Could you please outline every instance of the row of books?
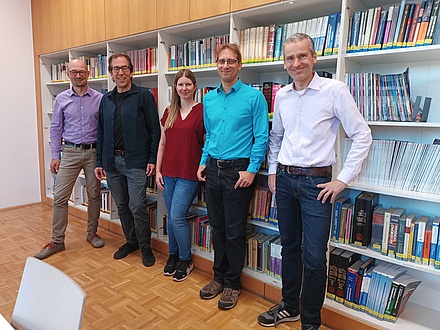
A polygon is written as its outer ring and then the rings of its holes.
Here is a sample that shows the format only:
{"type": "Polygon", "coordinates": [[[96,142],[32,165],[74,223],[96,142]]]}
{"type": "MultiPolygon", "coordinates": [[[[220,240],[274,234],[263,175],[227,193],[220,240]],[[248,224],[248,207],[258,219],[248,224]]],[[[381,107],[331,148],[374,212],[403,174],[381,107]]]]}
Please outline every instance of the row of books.
{"type": "Polygon", "coordinates": [[[98,55],[93,57],[83,56],[79,56],[79,59],[83,61],[87,66],[89,73],[89,79],[103,78],[107,77],[107,55],[99,54],[98,55]]]}
{"type": "Polygon", "coordinates": [[[338,197],[333,204],[330,241],[343,244],[351,244],[365,249],[371,243],[371,231],[372,215],[375,208],[378,203],[378,194],[367,192],[361,192],[355,199],[353,204],[350,197],[342,196],[338,197]]]}
{"type": "Polygon", "coordinates": [[[188,221],[190,222],[191,230],[191,241],[192,245],[203,251],[209,252],[213,251],[212,239],[211,234],[211,229],[209,225],[208,215],[204,214],[199,216],[193,215],[188,215],[188,221]]]}
{"type": "Polygon", "coordinates": [[[127,55],[129,56],[132,61],[133,67],[133,74],[148,74],[157,72],[157,48],[149,47],[150,48],[145,48],[137,50],[131,50],[127,51],[127,55]]]}
{"type": "Polygon", "coordinates": [[[268,235],[256,232],[248,232],[247,239],[247,250],[245,262],[245,267],[256,271],[261,272],[281,280],[282,273],[281,240],[279,235],[268,235]]]}
{"type": "Polygon", "coordinates": [[[158,231],[158,222],[157,205],[157,201],[149,201],[147,205],[147,211],[150,222],[150,227],[152,232],[157,233],[158,231]]]}
{"type": "Polygon", "coordinates": [[[255,190],[251,201],[249,205],[249,209],[250,219],[256,221],[272,224],[276,228],[278,227],[277,210],[275,199],[275,195],[273,195],[267,187],[257,186],[255,190]]]}
{"type": "Polygon", "coordinates": [[[409,67],[405,72],[398,74],[359,73],[345,74],[345,83],[347,84],[360,112],[366,121],[414,121],[415,119],[413,115],[414,109],[411,101],[409,75],[409,67]]]}
{"type": "MultiPolygon", "coordinates": [[[[440,194],[440,177],[438,174],[440,170],[440,145],[436,144],[428,144],[405,141],[393,140],[373,140],[367,159],[363,163],[361,171],[357,178],[352,181],[356,183],[395,188],[404,190],[433,194],[440,194]]],[[[352,142],[347,137],[344,144],[344,154],[343,156],[344,162],[352,142]]]]}
{"type": "MultiPolygon", "coordinates": [[[[103,78],[107,77],[107,55],[98,54],[98,56],[92,57],[83,56],[77,57],[86,63],[89,73],[89,78],[92,79],[103,78]]],[[[60,63],[55,63],[50,66],[50,78],[51,82],[57,82],[68,81],[69,79],[67,75],[68,66],[68,62],[62,62],[60,63]]]]}
{"type": "Polygon", "coordinates": [[[440,24],[436,24],[439,11],[439,0],[429,0],[418,3],[409,3],[405,0],[401,0],[400,5],[391,5],[386,8],[381,6],[362,11],[354,12],[350,20],[350,25],[347,49],[348,53],[376,50],[381,50],[430,45],[435,44],[439,42],[440,24]]]}
{"type": "Polygon", "coordinates": [[[192,69],[208,67],[216,65],[216,52],[220,44],[229,43],[229,35],[224,35],[220,36],[214,36],[190,41],[180,44],[171,45],[168,52],[168,67],[170,71],[179,70],[183,68],[187,68],[192,69]]]}
{"type": "Polygon", "coordinates": [[[361,260],[360,255],[352,252],[337,248],[334,248],[330,253],[328,273],[327,298],[334,300],[352,309],[364,312],[377,319],[392,322],[394,323],[404,310],[407,303],[410,297],[421,281],[406,274],[406,268],[389,263],[383,263],[377,262],[372,257],[365,260],[361,260]]]}
{"type": "Polygon", "coordinates": [[[339,39],[340,13],[335,13],[328,16],[324,16],[301,21],[283,24],[273,24],[266,26],[251,27],[240,31],[240,46],[243,58],[242,63],[251,63],[279,61],[284,59],[282,48],[286,38],[295,33],[305,33],[311,36],[315,43],[316,52],[318,56],[338,54],[339,39]]]}
{"type": "Polygon", "coordinates": [[[369,248],[384,255],[400,260],[428,266],[436,269],[440,269],[439,227],[440,217],[431,218],[427,216],[418,217],[414,214],[406,214],[404,208],[384,208],[378,202],[378,195],[374,193],[361,192],[352,204],[351,198],[342,196],[334,202],[331,229],[331,241],[342,244],[349,244],[364,248],[369,248]]]}
{"type": "Polygon", "coordinates": [[[413,262],[417,264],[422,264],[436,269],[440,269],[439,227],[440,217],[431,218],[428,216],[422,216],[418,217],[414,214],[406,214],[404,208],[384,208],[379,204],[374,211],[372,221],[372,234],[370,246],[371,249],[380,253],[400,260],[413,262]]]}

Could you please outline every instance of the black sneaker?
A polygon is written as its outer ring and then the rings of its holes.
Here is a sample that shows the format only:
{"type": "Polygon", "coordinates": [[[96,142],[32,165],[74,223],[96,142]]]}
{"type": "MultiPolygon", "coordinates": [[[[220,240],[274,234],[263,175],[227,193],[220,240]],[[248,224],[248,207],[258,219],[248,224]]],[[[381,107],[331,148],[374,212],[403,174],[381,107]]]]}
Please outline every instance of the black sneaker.
{"type": "Polygon", "coordinates": [[[171,276],[175,274],[177,265],[180,260],[178,255],[176,254],[173,254],[169,255],[167,262],[163,270],[163,274],[166,276],[171,276]]]}
{"type": "Polygon", "coordinates": [[[269,327],[270,326],[275,326],[280,323],[285,322],[291,322],[296,321],[300,319],[300,315],[298,310],[287,308],[284,302],[282,300],[281,303],[272,307],[267,311],[263,313],[258,317],[258,321],[260,325],[269,327]]]}
{"type": "Polygon", "coordinates": [[[194,266],[191,260],[181,260],[178,265],[176,271],[173,276],[173,280],[179,282],[184,280],[188,278],[189,273],[193,270],[194,266]]]}
{"type": "Polygon", "coordinates": [[[155,262],[155,258],[152,251],[150,246],[149,245],[145,245],[147,246],[142,247],[141,251],[142,253],[142,262],[144,266],[148,267],[153,266],[155,262]]]}
{"type": "Polygon", "coordinates": [[[114,255],[114,259],[120,259],[125,258],[129,254],[139,249],[139,245],[135,244],[126,243],[118,249],[114,255]]]}

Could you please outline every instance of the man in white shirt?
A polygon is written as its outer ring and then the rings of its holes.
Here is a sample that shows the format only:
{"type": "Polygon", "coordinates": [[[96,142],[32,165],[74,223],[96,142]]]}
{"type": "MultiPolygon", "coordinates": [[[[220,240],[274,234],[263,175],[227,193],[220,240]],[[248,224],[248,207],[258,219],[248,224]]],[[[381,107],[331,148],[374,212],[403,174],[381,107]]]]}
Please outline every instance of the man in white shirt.
{"type": "Polygon", "coordinates": [[[279,226],[282,248],[282,302],[259,316],[259,324],[266,326],[274,326],[281,322],[301,320],[303,330],[317,330],[321,324],[320,312],[325,296],[327,270],[326,265],[326,254],[330,228],[332,204],[336,198],[359,173],[362,163],[367,156],[372,140],[370,129],[360,114],[346,85],[339,81],[319,77],[313,70],[313,66],[317,61],[313,41],[307,34],[297,33],[287,38],[284,47],[284,67],[294,82],[282,88],[276,93],[274,116],[269,141],[269,171],[268,184],[270,189],[276,196],[279,226]],[[336,161],[334,146],[338,130],[341,123],[347,135],[353,142],[343,167],[336,179],[332,181],[332,166],[336,161]]]}

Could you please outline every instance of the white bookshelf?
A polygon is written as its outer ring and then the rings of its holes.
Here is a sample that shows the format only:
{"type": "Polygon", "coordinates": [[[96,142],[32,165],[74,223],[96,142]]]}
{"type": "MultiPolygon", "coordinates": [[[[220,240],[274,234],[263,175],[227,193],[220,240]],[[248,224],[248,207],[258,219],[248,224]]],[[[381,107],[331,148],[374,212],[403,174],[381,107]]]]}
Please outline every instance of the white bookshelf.
{"type": "MultiPolygon", "coordinates": [[[[283,1],[219,16],[116,39],[40,56],[40,67],[42,91],[42,112],[47,113],[52,111],[52,96],[70,87],[69,81],[51,82],[49,74],[51,64],[67,61],[74,56],[102,54],[109,56],[117,52],[150,47],[158,47],[157,65],[158,73],[134,75],[133,82],[141,86],[158,88],[158,111],[160,117],[168,104],[168,95],[176,70],[168,70],[168,49],[170,45],[200,38],[229,34],[231,42],[240,42],[240,30],[256,26],[288,23],[322,16],[341,11],[341,29],[339,51],[337,55],[319,57],[314,69],[330,71],[336,79],[343,80],[345,73],[369,72],[386,73],[401,73],[409,66],[412,96],[420,95],[433,97],[427,123],[381,122],[368,122],[375,139],[402,139],[429,144],[433,137],[440,137],[440,99],[435,97],[440,87],[438,76],[440,69],[440,45],[380,51],[347,54],[346,50],[350,17],[354,11],[400,3],[396,0],[297,0],[295,1],[283,1]]],[[[348,245],[336,245],[340,248],[404,266],[410,274],[423,280],[411,298],[403,313],[395,324],[377,320],[363,313],[354,311],[335,302],[326,299],[325,306],[340,313],[377,328],[390,329],[438,329],[440,322],[440,272],[427,267],[401,262],[381,255],[370,250],[359,249],[348,245]]],[[[397,206],[401,205],[420,216],[422,211],[432,216],[440,214],[440,196],[362,184],[353,184],[348,188],[353,199],[362,189],[380,194],[380,203],[386,206],[397,206]]],[[[267,81],[288,83],[288,76],[281,61],[276,62],[244,64],[240,76],[245,83],[261,83],[267,81]]],[[[49,133],[50,117],[45,115],[42,120],[44,145],[44,167],[46,196],[53,199],[52,176],[49,170],[50,157],[49,133]]],[[[220,81],[215,67],[193,69],[196,76],[199,88],[218,85],[220,81]]],[[[245,274],[276,287],[281,287],[281,281],[249,269],[243,269],[245,274]]],[[[158,194],[158,239],[167,242],[167,237],[160,234],[162,224],[162,216],[167,213],[160,190],[158,194]]],[[[115,86],[110,77],[89,80],[90,86],[99,90],[105,88],[110,90],[115,86]]],[[[193,246],[193,253],[212,261],[213,254],[193,246]]],[[[275,231],[274,226],[252,220],[252,227],[275,231]]],[[[342,131],[336,147],[338,155],[342,154],[344,134],[342,131]]],[[[341,161],[339,156],[334,167],[335,175],[342,167],[341,161]]],[[[195,206],[199,213],[204,212],[204,207],[195,206]]],[[[109,214],[102,214],[102,218],[107,218],[109,214]]],[[[73,207],[84,208],[81,204],[73,207]]],[[[258,176],[265,177],[262,171],[258,176]]]]}

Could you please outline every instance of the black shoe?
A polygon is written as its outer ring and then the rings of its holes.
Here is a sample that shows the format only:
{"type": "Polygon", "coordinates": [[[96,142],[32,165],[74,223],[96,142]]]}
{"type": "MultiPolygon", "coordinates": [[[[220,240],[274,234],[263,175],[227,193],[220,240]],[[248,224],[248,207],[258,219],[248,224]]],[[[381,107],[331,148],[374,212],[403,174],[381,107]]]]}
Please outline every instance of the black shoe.
{"type": "Polygon", "coordinates": [[[148,267],[153,266],[155,262],[155,258],[152,251],[150,246],[148,245],[144,246],[143,246],[141,250],[142,254],[142,262],[144,266],[148,267]]]}
{"type": "Polygon", "coordinates": [[[173,276],[173,280],[178,282],[187,279],[190,272],[193,270],[194,266],[191,260],[181,260],[178,265],[176,271],[173,276]]]}
{"type": "Polygon", "coordinates": [[[282,300],[281,303],[272,307],[267,311],[261,314],[258,318],[260,325],[269,327],[270,326],[275,326],[280,323],[285,322],[289,322],[296,321],[300,319],[300,315],[298,310],[287,308],[286,304],[282,300]]]}
{"type": "Polygon", "coordinates": [[[113,259],[120,259],[125,258],[129,254],[139,249],[139,245],[135,244],[126,243],[117,250],[119,251],[116,251],[113,257],[115,258],[113,259]]]}
{"type": "Polygon", "coordinates": [[[171,276],[175,274],[177,265],[180,260],[178,255],[176,254],[173,254],[169,255],[167,262],[163,270],[163,274],[166,276],[171,276]]]}

